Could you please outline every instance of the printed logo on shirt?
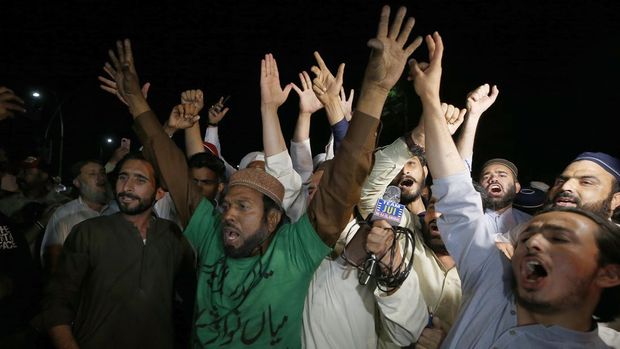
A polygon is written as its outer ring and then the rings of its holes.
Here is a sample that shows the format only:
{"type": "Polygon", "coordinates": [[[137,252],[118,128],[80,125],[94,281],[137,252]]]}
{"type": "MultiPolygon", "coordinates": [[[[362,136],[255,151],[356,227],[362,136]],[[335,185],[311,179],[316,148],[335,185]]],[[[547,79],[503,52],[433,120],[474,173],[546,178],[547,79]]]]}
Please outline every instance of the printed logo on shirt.
{"type": "Polygon", "coordinates": [[[4,225],[0,226],[0,250],[7,250],[14,249],[18,247],[14,240],[10,230],[8,226],[4,225]]]}
{"type": "Polygon", "coordinates": [[[207,346],[215,344],[226,345],[235,342],[240,342],[246,345],[252,345],[264,336],[269,336],[269,346],[277,346],[282,340],[281,331],[288,321],[288,316],[279,317],[273,313],[271,304],[267,305],[267,308],[262,311],[258,310],[253,311],[254,320],[246,318],[239,310],[252,290],[260,283],[273,275],[273,270],[263,269],[263,265],[257,263],[247,276],[243,282],[235,287],[230,294],[224,294],[224,282],[229,271],[227,267],[225,257],[215,264],[207,266],[207,270],[202,272],[211,275],[207,282],[210,295],[212,300],[219,298],[228,298],[237,304],[231,308],[223,309],[217,306],[217,301],[210,302],[210,307],[199,314],[196,324],[198,331],[206,331],[211,333],[200,343],[196,343],[200,346],[207,346]],[[256,317],[256,313],[260,314],[256,317]]]}

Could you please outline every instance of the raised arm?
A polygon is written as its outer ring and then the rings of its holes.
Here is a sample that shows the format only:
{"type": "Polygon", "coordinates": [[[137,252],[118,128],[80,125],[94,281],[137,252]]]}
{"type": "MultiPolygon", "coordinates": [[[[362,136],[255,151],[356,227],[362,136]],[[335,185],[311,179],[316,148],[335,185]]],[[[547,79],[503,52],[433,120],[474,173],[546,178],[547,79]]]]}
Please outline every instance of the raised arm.
{"type": "Polygon", "coordinates": [[[443,43],[439,34],[435,32],[432,36],[428,35],[426,41],[429,52],[430,64],[419,64],[414,60],[410,61],[411,74],[410,78],[414,80],[414,88],[421,100],[423,108],[422,117],[424,121],[426,144],[425,148],[428,165],[434,179],[443,178],[460,172],[466,169],[453,141],[441,105],[439,94],[442,69],[441,62],[443,51],[443,43]]]}
{"type": "Polygon", "coordinates": [[[485,218],[480,197],[474,188],[468,171],[450,134],[439,100],[439,91],[441,75],[441,61],[443,50],[443,44],[438,33],[434,33],[432,37],[427,35],[426,41],[429,48],[430,63],[426,69],[413,60],[410,64],[414,87],[423,104],[423,116],[425,124],[427,164],[433,177],[433,195],[437,198],[436,209],[443,214],[438,220],[440,233],[448,251],[456,262],[464,294],[470,291],[480,279],[480,268],[490,256],[498,256],[499,252],[494,245],[494,234],[489,234],[489,227],[485,218]]]}
{"type": "Polygon", "coordinates": [[[330,126],[333,126],[344,119],[344,113],[340,103],[339,94],[342,86],[345,64],[343,63],[339,65],[336,77],[334,77],[318,52],[314,52],[314,56],[317,62],[318,66],[314,66],[310,69],[315,75],[313,82],[313,89],[317,97],[325,108],[330,126]]]}
{"type": "Polygon", "coordinates": [[[457,146],[459,153],[463,160],[469,161],[471,163],[473,156],[473,151],[475,136],[479,120],[482,115],[495,101],[499,93],[498,88],[494,85],[490,88],[489,84],[483,84],[468,94],[466,107],[467,113],[463,128],[457,142],[457,146]]]}
{"type": "Polygon", "coordinates": [[[311,175],[313,171],[313,167],[312,154],[310,140],[310,127],[312,114],[324,107],[318,99],[313,91],[312,82],[307,72],[299,73],[301,88],[294,84],[292,84],[294,91],[299,95],[299,113],[293,137],[291,143],[290,151],[294,170],[300,174],[302,181],[306,181],[311,175]]]}
{"type": "MultiPolygon", "coordinates": [[[[403,26],[406,11],[404,7],[399,9],[389,30],[390,7],[383,6],[377,37],[370,40],[368,44],[372,51],[366,70],[358,103],[346,136],[336,154],[335,159],[325,170],[316,194],[308,209],[309,218],[315,229],[324,242],[330,246],[334,244],[350,219],[354,205],[359,201],[361,188],[369,173],[372,161],[372,154],[375,146],[376,130],[388,92],[400,78],[408,58],[421,43],[420,37],[407,46],[408,38],[414,24],[414,18],[409,18],[403,26]]],[[[315,90],[319,99],[329,90],[329,86],[318,86],[315,90]]],[[[339,103],[338,90],[333,97],[339,103]]]]}
{"type": "Polygon", "coordinates": [[[287,150],[280,126],[277,111],[287,98],[289,93],[293,86],[289,84],[283,89],[281,88],[277,65],[272,55],[268,53],[261,63],[261,78],[260,82],[261,92],[261,110],[263,129],[263,143],[265,155],[265,170],[281,182],[285,189],[283,201],[283,207],[288,217],[295,223],[305,211],[305,200],[301,191],[302,183],[300,175],[294,170],[291,158],[287,150]]]}
{"type": "Polygon", "coordinates": [[[293,138],[293,142],[302,142],[309,139],[310,121],[311,115],[324,107],[313,91],[312,81],[306,71],[301,72],[303,73],[299,73],[301,88],[292,83],[292,87],[299,97],[299,114],[293,138]]]}
{"type": "Polygon", "coordinates": [[[287,149],[281,129],[277,112],[278,108],[285,102],[292,88],[291,84],[286,85],[284,89],[281,88],[277,63],[272,54],[267,54],[261,61],[261,75],[260,79],[261,101],[262,128],[263,132],[263,144],[265,157],[281,153],[287,149]]]}
{"type": "Polygon", "coordinates": [[[218,153],[223,160],[221,148],[218,131],[219,131],[218,126],[222,119],[228,112],[230,108],[228,107],[224,107],[225,98],[222,96],[218,101],[209,108],[208,113],[208,122],[204,137],[204,141],[213,144],[216,148],[218,153]]]}
{"type": "MultiPolygon", "coordinates": [[[[202,198],[198,187],[189,180],[189,171],[185,156],[164,131],[156,116],[152,111],[140,88],[139,79],[135,67],[130,41],[126,39],[122,42],[117,40],[116,53],[109,49],[109,56],[111,63],[106,63],[106,67],[113,70],[112,74],[115,78],[119,93],[128,106],[135,123],[134,128],[144,146],[143,151],[145,155],[153,164],[163,184],[171,194],[182,225],[186,226],[193,211],[202,198]]],[[[180,104],[177,110],[182,113],[184,119],[196,118],[190,112],[193,106],[180,104]]]]}
{"type": "Polygon", "coordinates": [[[15,112],[20,112],[24,113],[26,110],[23,106],[24,102],[21,98],[14,94],[14,92],[8,88],[0,85],[0,121],[9,118],[13,117],[15,112]]]}
{"type": "MultiPolygon", "coordinates": [[[[204,152],[204,148],[200,131],[200,125],[198,122],[194,122],[192,126],[185,129],[185,141],[186,155],[188,158],[197,153],[204,152]]],[[[196,90],[190,90],[184,91],[181,95],[181,104],[190,104],[194,106],[198,115],[204,106],[204,96],[202,90],[198,89],[196,90]]]]}
{"type": "MultiPolygon", "coordinates": [[[[108,63],[106,63],[103,68],[106,73],[111,79],[106,78],[102,76],[98,76],[98,80],[101,82],[100,88],[107,92],[116,96],[123,104],[128,105],[127,101],[123,98],[121,94],[119,93],[118,88],[116,81],[116,72],[114,68],[108,63]]],[[[142,86],[141,91],[145,99],[148,97],[148,92],[150,88],[151,84],[148,82],[142,86]]]]}

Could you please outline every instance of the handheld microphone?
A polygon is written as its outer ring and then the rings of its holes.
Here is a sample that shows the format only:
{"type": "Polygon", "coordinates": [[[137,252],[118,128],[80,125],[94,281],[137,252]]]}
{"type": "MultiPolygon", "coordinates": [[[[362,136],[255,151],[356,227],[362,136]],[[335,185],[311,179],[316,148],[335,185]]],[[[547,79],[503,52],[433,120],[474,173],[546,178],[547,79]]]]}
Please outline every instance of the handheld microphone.
{"type": "Polygon", "coordinates": [[[401,191],[399,187],[390,185],[386,189],[382,197],[377,202],[374,210],[372,214],[371,221],[381,220],[385,220],[393,226],[398,226],[400,223],[406,206],[400,204],[401,191]]]}
{"type": "MultiPolygon", "coordinates": [[[[389,185],[386,189],[382,197],[378,199],[372,214],[370,221],[385,220],[392,226],[398,226],[401,221],[405,207],[406,206],[400,204],[400,199],[401,191],[399,187],[389,185]]],[[[358,280],[361,285],[366,285],[371,277],[376,273],[376,267],[377,259],[374,254],[370,253],[364,263],[363,271],[359,273],[359,277],[358,280]]]]}

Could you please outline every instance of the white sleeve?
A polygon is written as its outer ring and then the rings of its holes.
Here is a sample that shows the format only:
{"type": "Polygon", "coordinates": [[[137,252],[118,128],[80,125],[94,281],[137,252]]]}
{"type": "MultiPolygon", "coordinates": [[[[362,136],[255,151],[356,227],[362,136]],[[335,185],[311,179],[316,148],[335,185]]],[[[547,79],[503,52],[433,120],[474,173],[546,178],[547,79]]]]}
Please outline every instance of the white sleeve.
{"type": "Polygon", "coordinates": [[[207,126],[206,131],[205,129],[204,141],[213,144],[216,148],[221,157],[222,152],[219,139],[218,128],[217,126],[207,126]]]}
{"type": "Polygon", "coordinates": [[[286,150],[285,150],[280,153],[265,158],[265,168],[266,172],[278,179],[283,186],[285,190],[283,202],[283,208],[292,222],[296,221],[302,216],[305,211],[305,205],[300,204],[299,201],[303,199],[302,184],[301,177],[293,168],[291,157],[286,150]]]}
{"type": "Polygon", "coordinates": [[[310,139],[309,138],[301,142],[291,141],[290,153],[294,170],[299,173],[303,182],[307,182],[313,172],[313,161],[311,149],[310,139]]]}
{"type": "Polygon", "coordinates": [[[326,155],[325,160],[329,160],[333,158],[334,158],[334,146],[333,148],[334,143],[334,139],[333,134],[330,134],[330,137],[328,142],[326,146],[325,147],[325,151],[326,155]]]}

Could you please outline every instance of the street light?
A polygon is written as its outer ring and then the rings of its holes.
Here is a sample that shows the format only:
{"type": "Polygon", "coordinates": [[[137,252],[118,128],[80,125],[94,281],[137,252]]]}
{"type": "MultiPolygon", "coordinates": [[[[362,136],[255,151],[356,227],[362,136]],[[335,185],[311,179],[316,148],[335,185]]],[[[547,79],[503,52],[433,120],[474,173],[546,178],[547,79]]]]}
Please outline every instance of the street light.
{"type": "Polygon", "coordinates": [[[113,148],[115,142],[115,138],[112,136],[108,135],[104,135],[100,140],[101,140],[99,144],[99,156],[102,161],[104,156],[104,155],[108,155],[109,151],[113,148]]]}

